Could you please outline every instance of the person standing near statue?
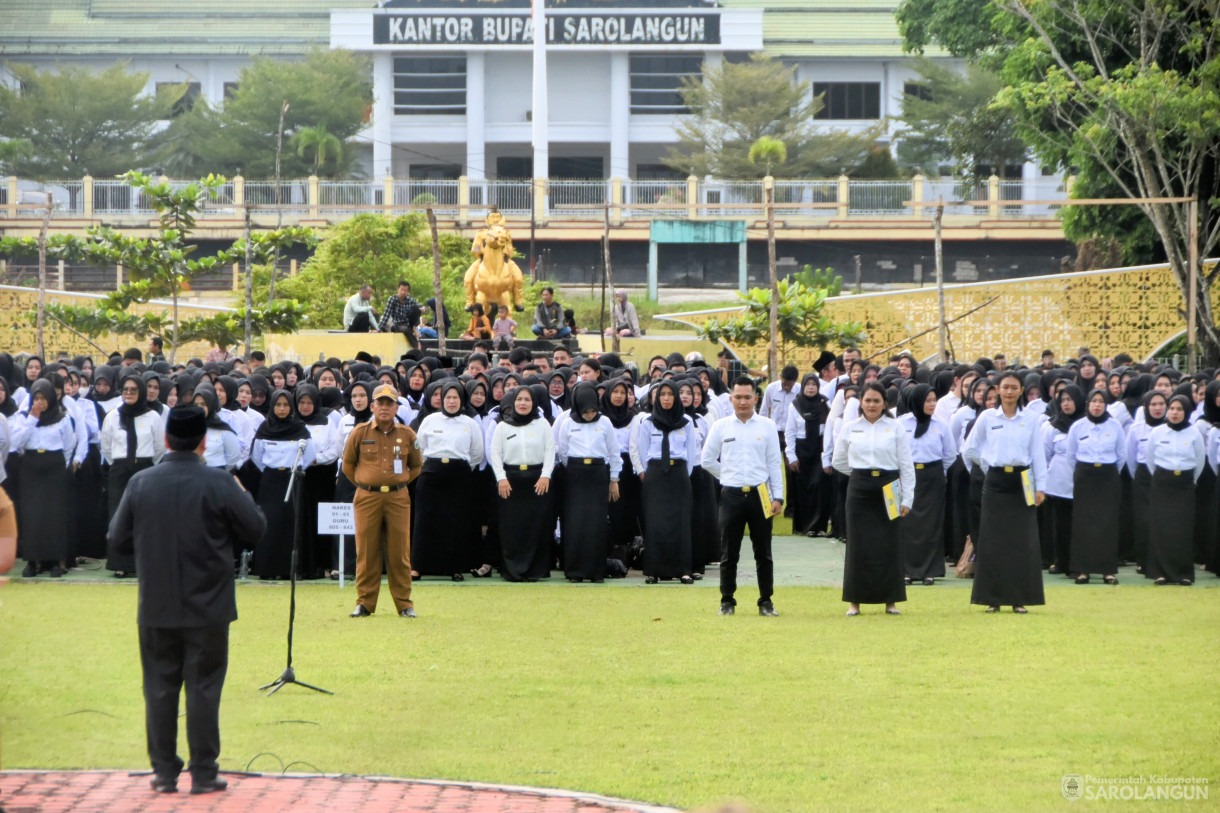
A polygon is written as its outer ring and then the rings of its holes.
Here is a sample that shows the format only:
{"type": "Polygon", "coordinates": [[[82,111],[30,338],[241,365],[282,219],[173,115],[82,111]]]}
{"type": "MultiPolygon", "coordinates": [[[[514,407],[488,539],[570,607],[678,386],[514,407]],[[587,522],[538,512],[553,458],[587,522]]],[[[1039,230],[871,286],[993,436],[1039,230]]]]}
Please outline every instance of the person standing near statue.
{"type": "Polygon", "coordinates": [[[221,470],[207,468],[202,459],[208,427],[204,410],[193,405],[172,408],[166,422],[165,439],[168,450],[160,465],[134,474],[109,525],[108,542],[120,554],[134,551],[139,582],[138,626],[146,713],[147,744],[153,770],[152,789],[161,793],[175,793],[183,762],[177,754],[177,725],[180,693],[186,684],[186,722],[193,795],[225,790],[227,782],[218,776],[220,698],[227,669],[229,624],[237,619],[233,548],[252,548],[264,533],[265,519],[260,509],[238,481],[221,470]]]}
{"type": "Polygon", "coordinates": [[[386,542],[385,560],[390,593],[400,617],[416,618],[411,596],[412,586],[410,556],[411,503],[406,487],[422,471],[422,459],[413,430],[395,421],[399,393],[390,385],[382,384],[373,391],[372,420],[356,426],[349,435],[342,458],[343,474],[357,487],[354,501],[357,560],[356,569],[357,605],[350,615],[354,618],[366,617],[375,613],[380,588],[382,565],[381,533],[384,526],[386,542]]]}

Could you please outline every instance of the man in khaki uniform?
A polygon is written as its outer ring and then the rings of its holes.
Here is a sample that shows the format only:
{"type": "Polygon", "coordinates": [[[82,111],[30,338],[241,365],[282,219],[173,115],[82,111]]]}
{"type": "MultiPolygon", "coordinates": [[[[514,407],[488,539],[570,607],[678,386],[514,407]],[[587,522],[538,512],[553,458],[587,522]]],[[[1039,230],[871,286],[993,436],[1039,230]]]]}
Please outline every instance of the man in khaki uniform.
{"type": "Polygon", "coordinates": [[[354,500],[357,560],[356,567],[357,606],[350,615],[354,618],[365,617],[375,612],[381,581],[381,533],[384,524],[386,539],[385,559],[390,593],[400,617],[416,618],[411,598],[410,535],[411,522],[410,501],[406,487],[421,472],[422,460],[413,430],[395,421],[399,394],[391,385],[382,384],[375,389],[373,395],[372,420],[356,426],[350,434],[343,455],[343,473],[357,488],[354,500]]]}

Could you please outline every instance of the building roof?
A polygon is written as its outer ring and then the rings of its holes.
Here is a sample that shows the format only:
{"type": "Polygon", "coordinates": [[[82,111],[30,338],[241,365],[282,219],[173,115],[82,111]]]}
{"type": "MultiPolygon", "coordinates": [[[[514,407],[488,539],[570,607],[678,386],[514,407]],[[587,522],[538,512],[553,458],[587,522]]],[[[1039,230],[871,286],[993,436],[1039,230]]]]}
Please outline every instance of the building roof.
{"type": "MultiPolygon", "coordinates": [[[[181,56],[296,56],[315,46],[326,47],[330,40],[330,10],[375,7],[375,0],[0,0],[0,57],[181,56]]],[[[720,0],[725,8],[763,8],[765,50],[775,56],[842,58],[900,58],[904,57],[894,15],[899,0],[720,0]]]]}

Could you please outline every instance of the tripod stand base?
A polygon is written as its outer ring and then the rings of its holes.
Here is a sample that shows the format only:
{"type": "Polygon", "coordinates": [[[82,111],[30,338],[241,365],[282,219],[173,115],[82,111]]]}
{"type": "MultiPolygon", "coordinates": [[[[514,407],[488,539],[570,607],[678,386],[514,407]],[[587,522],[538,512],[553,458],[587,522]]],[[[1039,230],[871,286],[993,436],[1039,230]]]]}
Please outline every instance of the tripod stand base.
{"type": "Polygon", "coordinates": [[[295,673],[292,667],[288,667],[277,680],[260,687],[259,691],[266,690],[268,696],[272,695],[285,685],[290,684],[295,684],[314,691],[330,695],[335,694],[328,690],[299,681],[295,678],[295,673]]]}

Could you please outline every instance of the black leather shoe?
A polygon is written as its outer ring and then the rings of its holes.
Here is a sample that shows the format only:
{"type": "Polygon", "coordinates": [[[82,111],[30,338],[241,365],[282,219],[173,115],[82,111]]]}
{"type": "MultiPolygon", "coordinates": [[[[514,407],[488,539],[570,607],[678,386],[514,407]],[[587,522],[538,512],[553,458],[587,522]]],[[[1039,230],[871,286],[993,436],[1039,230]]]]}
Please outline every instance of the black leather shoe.
{"type": "Polygon", "coordinates": [[[735,605],[729,602],[721,602],[718,614],[722,616],[730,616],[735,614],[735,605]]]}
{"type": "Polygon", "coordinates": [[[409,607],[399,612],[399,617],[410,618],[416,618],[418,617],[413,607],[409,607]]]}
{"type": "Polygon", "coordinates": [[[172,778],[167,776],[154,776],[150,781],[151,788],[158,793],[175,793],[178,791],[176,778],[172,778]]]}
{"type": "Polygon", "coordinates": [[[350,614],[350,617],[355,618],[359,618],[371,616],[373,614],[363,605],[358,604],[350,614]]]}
{"type": "Polygon", "coordinates": [[[37,567],[34,563],[30,562],[25,567],[22,572],[22,578],[32,578],[36,576],[38,571],[37,567]]]}
{"type": "Polygon", "coordinates": [[[67,573],[66,569],[57,564],[51,568],[50,573],[51,578],[61,578],[67,573]]]}
{"type": "Polygon", "coordinates": [[[684,575],[680,578],[680,582],[685,585],[690,585],[694,583],[693,577],[688,575],[684,575]]]}
{"type": "Polygon", "coordinates": [[[209,780],[193,780],[190,794],[201,794],[224,791],[228,788],[227,781],[219,777],[215,777],[209,780]]]}
{"type": "Polygon", "coordinates": [[[761,616],[775,617],[779,615],[778,611],[774,607],[772,601],[764,601],[758,605],[758,611],[761,616]]]}

